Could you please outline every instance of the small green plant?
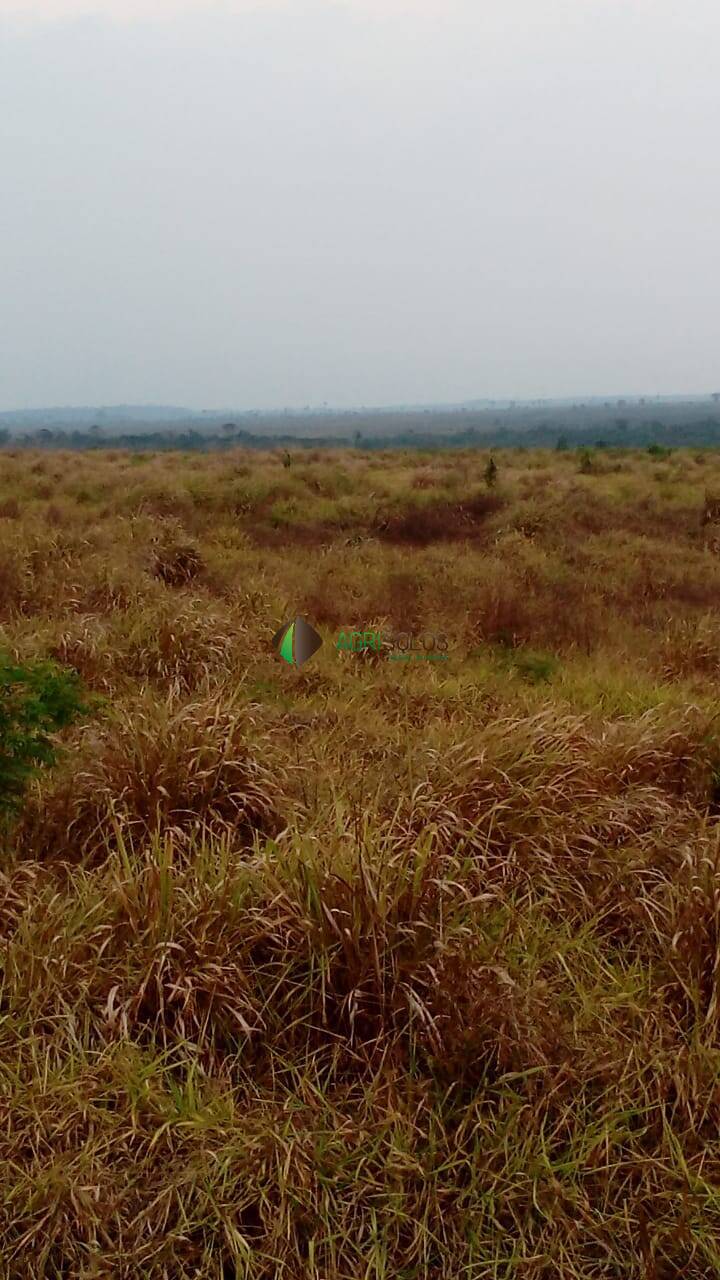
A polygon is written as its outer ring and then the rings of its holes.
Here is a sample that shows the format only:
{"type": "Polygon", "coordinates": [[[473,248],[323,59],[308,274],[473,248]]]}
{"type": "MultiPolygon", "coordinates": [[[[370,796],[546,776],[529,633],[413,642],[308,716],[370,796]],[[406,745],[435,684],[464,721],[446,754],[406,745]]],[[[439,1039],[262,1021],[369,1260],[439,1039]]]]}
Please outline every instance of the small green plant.
{"type": "Polygon", "coordinates": [[[652,457],[659,459],[665,459],[671,456],[672,450],[657,443],[653,443],[648,446],[647,453],[652,457]]]}
{"type": "Polygon", "coordinates": [[[17,811],[28,782],[40,767],[54,764],[57,752],[51,734],[69,725],[87,709],[83,701],[78,677],[72,672],[66,671],[49,662],[40,662],[25,666],[17,665],[6,655],[0,655],[0,814],[17,811]]]}
{"type": "Polygon", "coordinates": [[[534,651],[513,645],[506,638],[499,640],[498,653],[502,665],[522,678],[532,684],[548,683],[554,677],[559,668],[559,661],[554,655],[546,653],[534,651]]]}
{"type": "Polygon", "coordinates": [[[533,652],[519,652],[515,658],[514,665],[517,672],[525,679],[534,684],[545,683],[551,680],[558,670],[559,665],[558,661],[553,655],[533,652]]]}
{"type": "Polygon", "coordinates": [[[594,457],[590,449],[585,448],[580,450],[579,457],[579,462],[578,469],[581,474],[593,474],[595,470],[595,466],[594,457]]]}

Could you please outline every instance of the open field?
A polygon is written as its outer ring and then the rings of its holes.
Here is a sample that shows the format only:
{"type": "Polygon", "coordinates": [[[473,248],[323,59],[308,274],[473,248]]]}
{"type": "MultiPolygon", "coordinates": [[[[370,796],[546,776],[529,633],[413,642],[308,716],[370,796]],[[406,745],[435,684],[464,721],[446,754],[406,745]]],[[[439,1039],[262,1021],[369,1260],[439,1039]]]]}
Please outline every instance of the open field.
{"type": "Polygon", "coordinates": [[[397,1280],[663,1280],[720,1276],[720,557],[702,517],[706,492],[720,495],[720,455],[707,451],[534,452],[498,450],[496,483],[485,483],[486,452],[136,454],[0,452],[0,620],[2,647],[22,663],[48,657],[80,673],[89,708],[62,737],[62,758],[31,783],[21,812],[4,833],[0,872],[0,1178],[0,1276],[8,1279],[397,1280]],[[443,632],[448,661],[395,661],[386,653],[337,651],[336,636],[354,630],[443,632]],[[323,634],[324,646],[300,671],[283,664],[270,645],[275,631],[299,613],[323,634]]]}

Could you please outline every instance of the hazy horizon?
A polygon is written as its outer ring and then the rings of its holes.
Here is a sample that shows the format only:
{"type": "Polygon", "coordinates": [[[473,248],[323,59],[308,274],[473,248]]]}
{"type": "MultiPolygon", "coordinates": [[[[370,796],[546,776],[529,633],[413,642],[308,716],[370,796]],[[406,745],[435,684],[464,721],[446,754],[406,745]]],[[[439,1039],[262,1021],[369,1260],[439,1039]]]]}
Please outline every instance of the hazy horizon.
{"type": "Polygon", "coordinates": [[[48,413],[56,414],[77,412],[103,414],[127,411],[138,414],[144,411],[152,413],[186,413],[191,415],[254,414],[275,414],[284,412],[322,414],[365,412],[398,412],[427,409],[441,411],[475,406],[479,408],[514,404],[519,409],[537,406],[617,406],[622,403],[635,407],[639,404],[674,401],[681,403],[712,401],[718,392],[655,393],[614,392],[570,396],[524,397],[473,397],[463,401],[432,401],[352,404],[342,405],[326,402],[302,405],[270,404],[264,406],[239,404],[191,405],[172,402],[144,402],[122,401],[111,403],[96,402],[83,404],[41,404],[29,406],[0,406],[0,417],[48,413]]]}
{"type": "Polygon", "coordinates": [[[719,269],[715,244],[720,185],[713,145],[720,95],[715,66],[720,13],[708,0],[626,0],[383,0],[304,0],[207,4],[167,1],[27,0],[22,7],[0,0],[0,160],[5,181],[0,211],[0,409],[169,404],[191,409],[369,408],[485,400],[711,394],[720,384],[715,311],[719,269]]]}

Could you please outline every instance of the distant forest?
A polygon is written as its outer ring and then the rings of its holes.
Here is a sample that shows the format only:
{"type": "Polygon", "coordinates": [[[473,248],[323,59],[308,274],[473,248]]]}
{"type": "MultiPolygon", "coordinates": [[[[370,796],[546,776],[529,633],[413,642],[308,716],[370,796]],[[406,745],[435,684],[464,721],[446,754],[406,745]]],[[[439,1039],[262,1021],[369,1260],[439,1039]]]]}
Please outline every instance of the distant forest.
{"type": "Polygon", "coordinates": [[[479,402],[463,406],[342,411],[321,410],[227,413],[194,413],[183,409],[155,407],[120,407],[115,409],[37,410],[0,413],[0,446],[50,449],[213,450],[241,447],[263,449],[274,448],[356,447],[366,450],[401,448],[436,449],[479,447],[586,448],[720,446],[720,392],[707,397],[590,401],[586,403],[550,402],[479,402]]]}

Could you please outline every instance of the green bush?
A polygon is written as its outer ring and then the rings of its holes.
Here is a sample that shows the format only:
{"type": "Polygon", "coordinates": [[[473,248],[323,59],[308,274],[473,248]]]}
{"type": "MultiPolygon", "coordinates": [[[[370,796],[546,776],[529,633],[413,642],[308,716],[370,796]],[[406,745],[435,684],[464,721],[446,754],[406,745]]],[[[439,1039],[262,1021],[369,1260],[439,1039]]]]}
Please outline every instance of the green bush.
{"type": "Polygon", "coordinates": [[[0,814],[17,811],[28,782],[41,766],[53,765],[58,751],[51,735],[70,724],[87,709],[82,700],[79,678],[73,673],[64,670],[49,662],[39,662],[26,666],[15,665],[8,656],[0,654],[0,814]]]}
{"type": "Polygon", "coordinates": [[[647,453],[652,457],[660,459],[665,459],[671,456],[672,450],[671,448],[663,446],[657,443],[651,443],[647,449],[647,453]]]}
{"type": "Polygon", "coordinates": [[[559,667],[559,662],[553,655],[530,652],[520,652],[515,656],[514,665],[516,672],[531,683],[544,683],[550,681],[556,673],[559,667]]]}
{"type": "Polygon", "coordinates": [[[499,657],[502,665],[532,684],[537,684],[549,682],[557,672],[560,664],[558,660],[554,655],[516,647],[501,640],[499,648],[499,657]]]}

